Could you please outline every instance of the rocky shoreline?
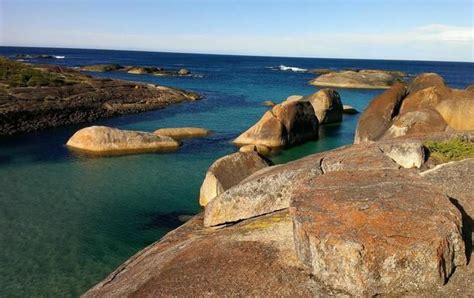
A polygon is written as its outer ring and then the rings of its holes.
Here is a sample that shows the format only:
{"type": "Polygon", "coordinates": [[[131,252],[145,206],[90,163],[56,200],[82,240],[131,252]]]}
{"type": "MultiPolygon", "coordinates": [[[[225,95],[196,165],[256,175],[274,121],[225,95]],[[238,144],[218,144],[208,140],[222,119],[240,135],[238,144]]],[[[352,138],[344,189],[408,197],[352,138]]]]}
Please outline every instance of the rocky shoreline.
{"type": "MultiPolygon", "coordinates": [[[[392,295],[401,296],[459,296],[474,292],[474,265],[472,261],[474,202],[474,124],[469,117],[474,109],[472,88],[461,90],[447,88],[440,77],[433,74],[423,74],[408,85],[396,84],[372,101],[359,120],[354,144],[312,155],[282,165],[272,165],[256,152],[238,152],[220,159],[211,166],[201,189],[201,203],[206,210],[160,240],[136,254],[101,282],[85,293],[84,297],[143,295],[150,296],[302,296],[306,297],[344,295],[357,296],[392,295]],[[407,129],[390,129],[407,113],[416,113],[407,129]],[[435,118],[425,118],[423,113],[436,114],[435,118]],[[438,125],[424,125],[427,119],[438,125]]],[[[268,122],[288,132],[275,134],[277,140],[292,134],[298,140],[298,134],[307,135],[310,129],[317,130],[320,122],[341,120],[342,104],[333,93],[330,101],[320,101],[328,109],[313,110],[312,116],[305,112],[314,104],[297,96],[273,107],[267,118],[276,118],[268,122]],[[337,111],[337,118],[330,112],[337,111]]],[[[273,135],[251,128],[253,140],[245,143],[256,147],[262,144],[258,141],[273,135]]]]}
{"type": "Polygon", "coordinates": [[[0,57],[0,118],[0,135],[11,135],[85,122],[91,122],[99,119],[159,109],[171,104],[187,101],[192,101],[200,99],[200,95],[196,93],[163,86],[118,80],[93,78],[73,69],[50,65],[33,65],[21,63],[0,57]]]}
{"type": "Polygon", "coordinates": [[[190,76],[193,74],[187,69],[183,68],[176,70],[166,70],[160,67],[155,67],[133,66],[124,66],[117,64],[99,64],[95,65],[90,65],[84,66],[79,68],[80,71],[89,72],[125,72],[125,73],[138,75],[149,74],[159,76],[190,76]]]}

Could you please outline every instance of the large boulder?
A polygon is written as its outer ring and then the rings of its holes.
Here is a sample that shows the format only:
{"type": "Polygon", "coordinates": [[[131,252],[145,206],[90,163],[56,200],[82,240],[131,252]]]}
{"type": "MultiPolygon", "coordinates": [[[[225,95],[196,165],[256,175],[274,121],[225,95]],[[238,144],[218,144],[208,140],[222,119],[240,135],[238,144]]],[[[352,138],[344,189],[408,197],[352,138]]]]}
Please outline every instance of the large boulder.
{"type": "Polygon", "coordinates": [[[442,117],[450,127],[459,130],[474,130],[474,96],[470,99],[455,99],[447,100],[442,102],[436,106],[436,110],[440,113],[442,117]]]}
{"type": "Polygon", "coordinates": [[[205,137],[211,134],[211,131],[207,129],[203,128],[191,127],[181,127],[179,128],[162,128],[155,131],[154,133],[158,135],[167,136],[177,139],[193,138],[200,137],[205,137]]]}
{"type": "Polygon", "coordinates": [[[406,94],[406,87],[402,84],[396,84],[382,94],[373,99],[360,118],[356,130],[354,143],[378,140],[391,125],[392,118],[395,117],[398,112],[401,103],[406,94]]]}
{"type": "Polygon", "coordinates": [[[383,139],[393,138],[408,135],[423,134],[427,134],[435,132],[440,132],[445,131],[447,127],[446,123],[440,114],[434,109],[419,109],[421,110],[411,111],[398,116],[393,120],[392,124],[384,134],[383,139]]]}
{"type": "Polygon", "coordinates": [[[215,161],[208,170],[200,190],[200,196],[199,201],[201,206],[205,206],[213,199],[226,190],[242,181],[242,180],[259,170],[269,166],[268,162],[259,156],[258,152],[247,152],[245,153],[239,152],[225,156],[215,161]]]}
{"type": "Polygon", "coordinates": [[[234,140],[235,145],[242,146],[250,144],[259,145],[264,145],[270,148],[279,148],[298,144],[318,137],[319,128],[319,124],[311,104],[309,102],[295,101],[286,101],[281,104],[274,106],[271,111],[267,111],[257,123],[234,140]]]}
{"type": "Polygon", "coordinates": [[[436,107],[438,104],[449,96],[451,92],[448,87],[442,86],[432,86],[418,91],[412,92],[404,99],[400,109],[400,114],[402,114],[413,111],[417,111],[421,109],[432,108],[436,107]]]}
{"type": "Polygon", "coordinates": [[[91,126],[77,131],[68,141],[66,145],[70,148],[91,153],[104,154],[126,154],[142,152],[167,151],[173,151],[178,149],[180,144],[172,138],[165,136],[159,136],[152,133],[123,130],[102,126],[91,126]]]}
{"type": "Polygon", "coordinates": [[[439,188],[420,179],[418,175],[410,170],[396,171],[374,170],[365,172],[353,171],[339,171],[300,181],[292,191],[290,213],[293,219],[296,251],[301,260],[312,268],[313,275],[329,287],[341,290],[356,296],[370,296],[389,293],[394,294],[431,288],[443,285],[457,267],[466,263],[465,248],[461,233],[461,214],[439,188]]]}
{"type": "Polygon", "coordinates": [[[343,106],[338,92],[332,89],[323,89],[305,98],[307,100],[311,103],[315,112],[317,118],[320,124],[336,123],[342,121],[343,113],[343,106]]]}
{"type": "Polygon", "coordinates": [[[396,83],[404,80],[400,73],[390,71],[376,70],[360,70],[358,71],[348,70],[346,71],[337,71],[324,74],[309,82],[311,84],[320,87],[350,88],[373,89],[384,89],[389,88],[396,83]]]}

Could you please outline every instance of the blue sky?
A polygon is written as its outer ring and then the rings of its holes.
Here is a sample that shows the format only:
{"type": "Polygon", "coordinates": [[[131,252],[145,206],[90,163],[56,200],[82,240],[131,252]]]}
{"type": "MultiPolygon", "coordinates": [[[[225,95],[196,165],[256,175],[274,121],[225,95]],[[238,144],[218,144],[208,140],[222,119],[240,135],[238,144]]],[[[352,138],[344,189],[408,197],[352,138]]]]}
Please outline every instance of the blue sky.
{"type": "Polygon", "coordinates": [[[240,1],[224,0],[114,0],[0,0],[0,46],[41,46],[87,48],[124,49],[183,52],[316,57],[464,61],[474,61],[474,0],[436,0],[432,1],[414,0],[377,0],[292,0],[244,0],[240,1]]]}

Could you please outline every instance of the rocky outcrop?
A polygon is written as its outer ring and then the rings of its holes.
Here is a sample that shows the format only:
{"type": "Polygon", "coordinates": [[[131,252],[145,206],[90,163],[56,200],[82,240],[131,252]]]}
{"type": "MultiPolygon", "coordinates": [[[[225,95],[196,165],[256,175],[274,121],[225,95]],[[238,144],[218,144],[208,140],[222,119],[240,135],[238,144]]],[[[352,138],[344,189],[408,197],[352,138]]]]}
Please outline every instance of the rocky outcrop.
{"type": "Polygon", "coordinates": [[[259,121],[253,126],[243,133],[233,141],[235,145],[242,146],[250,144],[257,145],[264,145],[270,148],[280,148],[290,146],[314,139],[318,137],[318,130],[319,124],[314,112],[312,105],[308,102],[298,101],[286,101],[273,107],[271,111],[267,111],[259,121]]]}
{"type": "Polygon", "coordinates": [[[72,69],[56,66],[34,66],[23,64],[5,59],[0,59],[0,67],[7,69],[11,76],[0,78],[0,135],[9,135],[84,122],[91,122],[99,119],[147,111],[162,108],[173,103],[196,100],[200,98],[198,94],[168,87],[143,84],[118,80],[92,78],[72,69]],[[15,79],[19,73],[27,73],[31,79],[23,85],[23,81],[19,82],[15,79]]]}
{"type": "Polygon", "coordinates": [[[405,171],[387,171],[375,170],[362,173],[349,171],[332,172],[313,179],[300,181],[292,194],[292,201],[290,211],[293,220],[296,251],[303,262],[310,266],[315,277],[331,287],[342,290],[353,295],[372,295],[388,293],[392,294],[429,288],[443,285],[456,267],[466,263],[465,249],[461,234],[462,221],[460,212],[449,201],[448,197],[433,186],[424,182],[415,174],[405,171]]]}
{"type": "Polygon", "coordinates": [[[179,128],[161,128],[155,131],[154,133],[158,135],[167,136],[171,137],[175,139],[183,139],[190,138],[205,137],[213,133],[209,130],[204,128],[190,127],[181,127],[179,128]]]}
{"type": "Polygon", "coordinates": [[[310,102],[315,112],[317,118],[320,124],[325,124],[341,122],[343,114],[343,106],[338,92],[332,89],[323,89],[309,96],[304,99],[310,102]]]}
{"type": "Polygon", "coordinates": [[[222,157],[215,161],[210,167],[207,172],[203,183],[200,190],[200,196],[199,201],[201,206],[205,206],[217,196],[233,186],[236,185],[255,172],[269,166],[268,162],[259,156],[257,152],[239,152],[222,157]]]}
{"type": "Polygon", "coordinates": [[[81,71],[98,72],[108,72],[122,70],[126,67],[124,67],[118,64],[96,64],[98,65],[94,65],[84,66],[80,68],[81,71]]]}
{"type": "Polygon", "coordinates": [[[384,89],[389,88],[398,82],[402,82],[404,77],[403,73],[391,71],[375,70],[347,70],[343,71],[337,71],[323,74],[309,82],[311,84],[320,87],[349,88],[372,89],[384,89]]]}
{"type": "Polygon", "coordinates": [[[179,149],[179,143],[175,140],[166,136],[159,136],[152,133],[123,130],[101,126],[91,126],[77,131],[68,141],[66,145],[72,149],[95,154],[129,154],[141,152],[173,151],[179,149]]]}
{"type": "Polygon", "coordinates": [[[262,145],[245,145],[241,147],[240,146],[239,152],[257,152],[262,155],[265,156],[266,156],[270,155],[271,151],[271,149],[266,146],[262,145]]]}
{"type": "Polygon", "coordinates": [[[383,94],[372,101],[360,118],[356,131],[354,143],[378,140],[382,138],[386,139],[408,135],[416,135],[453,130],[474,130],[474,94],[467,90],[452,89],[446,86],[442,77],[432,73],[417,76],[408,86],[405,93],[401,85],[394,86],[383,94]]]}
{"type": "Polygon", "coordinates": [[[355,134],[355,144],[366,141],[379,139],[391,125],[392,120],[397,114],[402,101],[406,94],[406,87],[402,84],[397,84],[371,101],[369,105],[359,119],[355,134]]]}

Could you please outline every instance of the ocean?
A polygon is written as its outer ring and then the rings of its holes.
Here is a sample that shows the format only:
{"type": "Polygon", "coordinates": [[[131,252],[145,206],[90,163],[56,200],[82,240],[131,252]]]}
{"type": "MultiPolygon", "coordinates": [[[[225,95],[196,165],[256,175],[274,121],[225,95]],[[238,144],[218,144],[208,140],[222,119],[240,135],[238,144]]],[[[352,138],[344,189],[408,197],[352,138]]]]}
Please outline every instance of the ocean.
{"type": "MultiPolygon", "coordinates": [[[[474,63],[296,58],[211,55],[124,51],[0,47],[0,55],[11,56],[18,54],[43,54],[56,55],[56,59],[33,59],[28,62],[55,64],[73,67],[101,63],[116,63],[124,65],[155,66],[171,69],[188,68],[196,75],[189,77],[164,77],[118,73],[89,73],[94,76],[116,78],[158,84],[192,90],[204,95],[202,100],[174,105],[161,110],[97,121],[93,123],[125,129],[153,131],[161,127],[197,126],[214,130],[213,135],[207,138],[186,140],[182,148],[174,153],[133,155],[103,158],[92,158],[70,152],[63,146],[74,132],[90,123],[10,137],[0,138],[0,296],[78,296],[110,273],[130,256],[181,224],[178,216],[200,213],[198,201],[199,189],[208,167],[217,158],[236,151],[230,141],[257,121],[267,108],[262,104],[266,99],[278,102],[293,94],[308,95],[319,90],[307,83],[316,75],[300,72],[293,68],[360,68],[400,70],[414,75],[425,72],[435,72],[443,76],[449,86],[463,89],[474,82],[474,63]],[[281,65],[291,67],[284,71],[273,69],[281,65]]],[[[343,123],[322,127],[319,140],[289,149],[271,159],[276,163],[283,163],[310,154],[352,143],[358,115],[344,115],[343,123]]],[[[362,111],[374,96],[380,94],[383,90],[339,90],[343,103],[351,105],[362,111]]]]}

